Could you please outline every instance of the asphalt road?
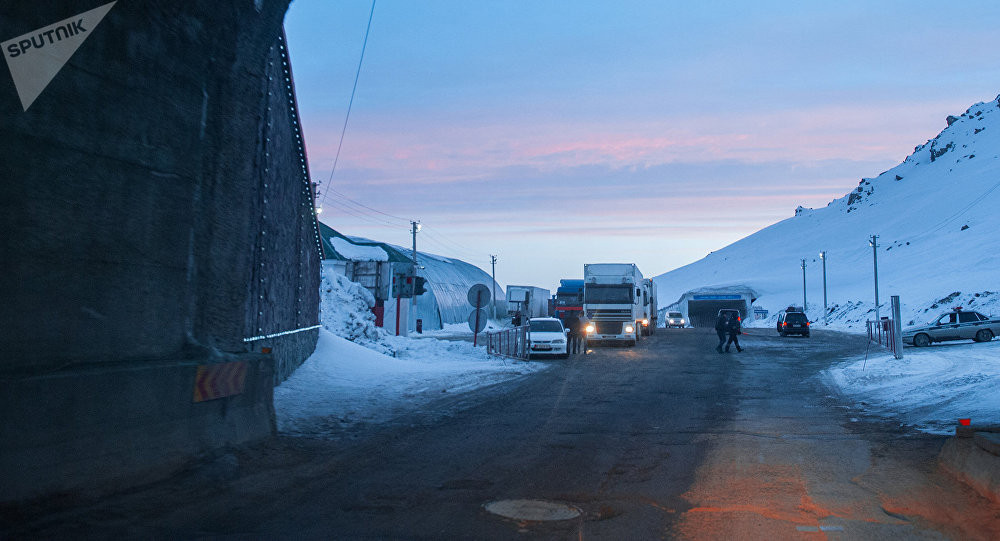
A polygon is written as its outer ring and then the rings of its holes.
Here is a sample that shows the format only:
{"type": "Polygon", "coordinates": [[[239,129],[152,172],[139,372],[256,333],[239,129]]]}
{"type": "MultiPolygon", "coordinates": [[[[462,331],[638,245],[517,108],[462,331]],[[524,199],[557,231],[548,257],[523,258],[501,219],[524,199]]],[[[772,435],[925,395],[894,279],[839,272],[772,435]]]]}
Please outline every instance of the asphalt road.
{"type": "Polygon", "coordinates": [[[334,441],[284,438],[233,451],[173,479],[113,497],[47,503],[38,507],[3,511],[2,532],[11,537],[56,537],[402,539],[900,539],[1000,538],[1000,509],[939,470],[935,458],[945,438],[920,434],[862,414],[825,385],[820,373],[838,359],[864,351],[864,338],[816,331],[811,338],[781,337],[760,329],[742,338],[744,353],[716,354],[714,332],[707,329],[662,330],[634,348],[598,348],[586,356],[547,361],[551,368],[523,379],[438,401],[428,407],[380,426],[343,434],[334,441]],[[519,507],[520,519],[489,513],[487,503],[507,500],[536,500],[580,515],[562,520],[527,520],[527,512],[550,509],[540,504],[519,507]]]}

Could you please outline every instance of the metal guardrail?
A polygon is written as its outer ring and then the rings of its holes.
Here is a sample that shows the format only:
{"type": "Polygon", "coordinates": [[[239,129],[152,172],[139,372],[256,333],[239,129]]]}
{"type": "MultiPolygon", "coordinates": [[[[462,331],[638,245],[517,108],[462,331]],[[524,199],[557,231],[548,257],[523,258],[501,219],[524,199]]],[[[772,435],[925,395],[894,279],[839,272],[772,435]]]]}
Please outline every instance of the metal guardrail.
{"type": "Polygon", "coordinates": [[[891,310],[892,318],[884,317],[878,320],[867,320],[866,324],[869,343],[875,342],[880,346],[884,347],[894,354],[896,359],[903,359],[903,351],[901,319],[901,305],[899,296],[891,296],[891,310]]]}
{"type": "Polygon", "coordinates": [[[888,318],[883,318],[880,320],[867,320],[866,323],[868,338],[870,342],[874,342],[892,352],[897,358],[901,357],[901,352],[897,351],[897,346],[901,341],[896,340],[896,327],[893,320],[888,318]]]}
{"type": "Polygon", "coordinates": [[[487,352],[492,355],[496,355],[525,360],[527,360],[529,355],[528,326],[519,326],[514,328],[491,332],[487,333],[487,352]]]}

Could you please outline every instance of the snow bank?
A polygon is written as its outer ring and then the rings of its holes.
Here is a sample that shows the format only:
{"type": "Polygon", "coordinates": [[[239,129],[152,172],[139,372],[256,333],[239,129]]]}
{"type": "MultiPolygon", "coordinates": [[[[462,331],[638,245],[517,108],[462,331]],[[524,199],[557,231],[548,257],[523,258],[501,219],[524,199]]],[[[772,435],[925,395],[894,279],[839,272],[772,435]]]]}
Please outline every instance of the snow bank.
{"type": "Polygon", "coordinates": [[[879,350],[865,359],[861,357],[851,359],[826,371],[825,377],[846,396],[859,403],[866,412],[895,419],[926,432],[944,434],[953,432],[959,418],[971,418],[974,424],[1000,424],[1000,344],[995,341],[990,343],[955,342],[923,348],[905,348],[903,360],[896,360],[892,355],[879,350]]]}
{"type": "Polygon", "coordinates": [[[321,305],[321,321],[323,328],[334,334],[380,353],[393,355],[393,347],[389,341],[389,335],[384,329],[376,327],[374,314],[370,311],[375,303],[374,297],[369,290],[350,280],[346,276],[332,272],[323,272],[320,291],[321,305]]]}
{"type": "Polygon", "coordinates": [[[473,348],[471,343],[463,341],[446,341],[429,338],[391,337],[396,357],[389,357],[358,345],[322,329],[316,351],[291,377],[276,388],[274,397],[279,431],[291,435],[331,436],[360,423],[381,423],[450,393],[464,392],[483,386],[510,380],[542,369],[544,365],[537,363],[516,362],[488,356],[483,347],[473,348]]]}
{"type": "Polygon", "coordinates": [[[371,309],[376,300],[367,289],[337,273],[326,272],[321,279],[321,331],[315,352],[285,381],[274,389],[274,400],[279,431],[291,435],[332,436],[358,424],[385,422],[448,394],[466,392],[480,387],[514,379],[544,368],[543,364],[507,360],[488,356],[482,346],[475,348],[467,339],[472,336],[467,325],[457,324],[423,337],[391,337],[384,329],[376,327],[371,309]]]}

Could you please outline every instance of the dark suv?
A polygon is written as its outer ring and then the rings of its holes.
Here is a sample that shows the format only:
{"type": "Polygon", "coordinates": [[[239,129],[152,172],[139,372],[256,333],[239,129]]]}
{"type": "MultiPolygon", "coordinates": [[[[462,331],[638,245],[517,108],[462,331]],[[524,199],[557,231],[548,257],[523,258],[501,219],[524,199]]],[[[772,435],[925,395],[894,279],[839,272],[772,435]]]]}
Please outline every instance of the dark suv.
{"type": "Polygon", "coordinates": [[[736,309],[720,309],[718,313],[719,316],[725,316],[726,320],[728,320],[733,316],[731,315],[736,315],[738,321],[742,323],[742,319],[740,311],[736,309]]]}
{"type": "Polygon", "coordinates": [[[805,313],[794,311],[786,312],[780,314],[777,321],[776,329],[780,336],[786,336],[790,334],[800,334],[806,337],[810,337],[810,323],[805,313]]]}

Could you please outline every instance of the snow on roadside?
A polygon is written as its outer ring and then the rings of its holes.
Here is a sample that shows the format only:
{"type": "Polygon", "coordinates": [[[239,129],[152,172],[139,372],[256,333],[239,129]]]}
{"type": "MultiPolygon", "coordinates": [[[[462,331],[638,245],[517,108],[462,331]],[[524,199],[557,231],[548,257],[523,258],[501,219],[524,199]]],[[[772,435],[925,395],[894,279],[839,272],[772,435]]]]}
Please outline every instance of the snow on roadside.
{"type": "Polygon", "coordinates": [[[411,337],[397,337],[376,326],[371,308],[376,301],[370,291],[336,272],[323,272],[320,293],[323,325],[315,351],[289,378],[274,389],[274,401],[279,432],[293,435],[330,436],[358,424],[385,422],[438,398],[517,378],[545,368],[544,364],[515,361],[489,356],[481,346],[476,348],[467,340],[472,334],[467,325],[451,325],[444,330],[411,337]]]}
{"type": "Polygon", "coordinates": [[[393,355],[393,348],[388,339],[389,335],[384,329],[376,327],[374,314],[370,310],[375,304],[375,299],[371,292],[359,284],[350,280],[346,276],[333,272],[323,271],[321,279],[320,293],[321,303],[321,321],[324,329],[353,342],[380,353],[393,355]]]}
{"type": "Polygon", "coordinates": [[[419,338],[390,337],[397,356],[388,357],[321,329],[316,351],[291,377],[273,390],[279,432],[295,435],[329,436],[357,424],[383,422],[450,393],[458,393],[517,378],[544,368],[543,364],[507,360],[489,356],[482,347],[474,348],[470,342],[419,338]]]}
{"type": "Polygon", "coordinates": [[[898,360],[882,350],[869,354],[867,361],[862,357],[853,358],[826,371],[827,380],[840,389],[843,394],[857,402],[869,413],[894,419],[928,433],[952,434],[959,418],[970,418],[973,424],[1000,424],[1000,344],[1000,340],[988,343],[952,342],[924,348],[904,348],[904,359],[898,360]]]}

